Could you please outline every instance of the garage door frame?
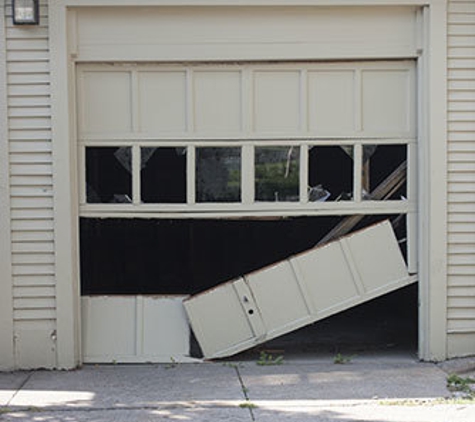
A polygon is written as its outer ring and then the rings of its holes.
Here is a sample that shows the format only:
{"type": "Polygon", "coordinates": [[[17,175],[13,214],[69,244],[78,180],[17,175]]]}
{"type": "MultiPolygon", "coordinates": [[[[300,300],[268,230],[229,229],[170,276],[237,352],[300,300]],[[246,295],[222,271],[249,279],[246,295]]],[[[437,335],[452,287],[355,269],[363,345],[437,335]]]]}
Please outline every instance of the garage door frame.
{"type": "Polygon", "coordinates": [[[420,287],[419,356],[425,360],[441,360],[446,358],[446,187],[447,179],[446,142],[446,0],[380,0],[348,1],[313,0],[301,1],[267,0],[248,1],[226,0],[205,1],[199,0],[162,1],[158,0],[126,1],[114,0],[93,1],[85,0],[57,0],[50,2],[49,8],[51,51],[52,130],[55,196],[54,201],[57,310],[57,339],[58,367],[71,368],[81,363],[79,292],[77,158],[75,154],[75,120],[74,75],[75,58],[68,42],[75,33],[74,28],[75,23],[68,11],[70,7],[159,5],[206,6],[226,5],[297,6],[353,6],[358,5],[369,6],[425,6],[418,26],[421,30],[420,48],[418,55],[419,174],[419,271],[420,287]]]}

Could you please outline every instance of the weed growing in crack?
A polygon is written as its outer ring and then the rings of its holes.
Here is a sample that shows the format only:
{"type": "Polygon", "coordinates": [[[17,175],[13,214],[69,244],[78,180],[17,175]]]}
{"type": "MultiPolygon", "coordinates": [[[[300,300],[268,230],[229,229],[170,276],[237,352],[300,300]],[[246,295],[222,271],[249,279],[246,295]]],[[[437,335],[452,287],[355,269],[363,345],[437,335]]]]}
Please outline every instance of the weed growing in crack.
{"type": "Polygon", "coordinates": [[[447,387],[450,391],[455,392],[460,392],[465,394],[466,398],[475,399],[475,379],[470,377],[462,377],[456,374],[452,374],[447,377],[447,387]]]}
{"type": "Polygon", "coordinates": [[[275,357],[271,354],[266,353],[265,351],[261,351],[260,354],[259,358],[256,363],[257,365],[262,366],[279,365],[283,364],[284,359],[282,355],[277,356],[275,357]]]}
{"type": "Polygon", "coordinates": [[[170,360],[171,362],[165,366],[165,369],[171,369],[175,368],[179,365],[179,361],[178,363],[173,357],[170,357],[170,360]]]}
{"type": "Polygon", "coordinates": [[[251,402],[247,401],[246,402],[240,403],[239,406],[241,408],[253,409],[257,408],[257,405],[251,402]]]}
{"type": "Polygon", "coordinates": [[[350,363],[353,357],[354,356],[345,356],[340,353],[338,353],[334,358],[333,360],[334,364],[346,364],[350,363]]]}

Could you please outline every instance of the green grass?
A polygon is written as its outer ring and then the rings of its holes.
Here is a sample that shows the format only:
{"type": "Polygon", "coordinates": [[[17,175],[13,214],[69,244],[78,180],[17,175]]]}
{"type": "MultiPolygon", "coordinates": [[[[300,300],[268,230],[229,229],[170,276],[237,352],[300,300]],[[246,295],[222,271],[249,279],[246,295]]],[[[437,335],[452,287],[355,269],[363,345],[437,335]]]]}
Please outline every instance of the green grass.
{"type": "Polygon", "coordinates": [[[475,398],[475,379],[470,377],[462,377],[456,374],[452,374],[447,377],[447,388],[451,391],[456,391],[465,393],[474,400],[475,398]]]}
{"type": "Polygon", "coordinates": [[[239,407],[242,408],[252,409],[257,408],[257,405],[251,402],[247,401],[243,403],[241,403],[240,402],[239,407]]]}
{"type": "Polygon", "coordinates": [[[284,359],[282,355],[277,356],[275,357],[271,354],[269,354],[264,351],[262,351],[259,356],[259,358],[256,363],[257,365],[262,366],[280,365],[283,364],[284,359]]]}
{"type": "Polygon", "coordinates": [[[353,357],[351,356],[345,356],[340,353],[338,353],[334,358],[333,360],[334,364],[345,364],[350,363],[353,357]]]}

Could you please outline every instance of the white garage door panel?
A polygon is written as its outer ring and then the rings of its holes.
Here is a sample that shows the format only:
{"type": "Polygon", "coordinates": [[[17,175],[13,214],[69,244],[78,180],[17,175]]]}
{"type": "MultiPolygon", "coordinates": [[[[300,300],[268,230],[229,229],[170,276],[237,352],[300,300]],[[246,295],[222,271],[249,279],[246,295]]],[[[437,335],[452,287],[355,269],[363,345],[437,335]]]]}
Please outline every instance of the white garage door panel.
{"type": "Polygon", "coordinates": [[[407,271],[405,263],[401,255],[397,242],[388,242],[386,234],[382,231],[363,231],[357,236],[352,236],[345,240],[343,244],[347,249],[347,254],[352,261],[352,265],[354,265],[366,293],[375,293],[392,283],[396,283],[407,276],[407,271]],[[365,250],[370,245],[380,245],[372,250],[370,254],[365,250]],[[388,257],[399,257],[399,259],[388,259],[388,257]]]}
{"type": "Polygon", "coordinates": [[[343,132],[351,133],[356,130],[356,117],[355,112],[356,108],[355,99],[356,75],[354,71],[309,71],[308,76],[308,113],[309,131],[316,131],[330,134],[343,132]]]}
{"type": "Polygon", "coordinates": [[[83,344],[83,349],[85,352],[85,361],[88,361],[88,357],[107,356],[109,361],[125,356],[132,356],[136,354],[135,341],[136,313],[136,301],[134,297],[95,297],[82,300],[83,344]]]}
{"type": "Polygon", "coordinates": [[[305,297],[300,288],[298,283],[290,283],[289,280],[295,280],[295,275],[289,261],[284,261],[279,264],[254,273],[249,274],[245,278],[252,292],[265,326],[269,335],[286,330],[297,322],[310,318],[310,312],[305,303],[305,297]]]}
{"type": "Polygon", "coordinates": [[[234,283],[241,284],[237,281],[224,284],[219,288],[208,291],[204,294],[195,296],[196,300],[187,303],[186,311],[190,319],[200,321],[200,324],[195,327],[194,332],[196,337],[201,340],[199,342],[205,356],[212,356],[229,348],[233,347],[238,347],[242,344],[247,344],[260,334],[253,330],[252,323],[245,315],[249,315],[245,308],[246,303],[250,306],[249,310],[252,310],[251,320],[256,318],[257,314],[254,314],[254,308],[251,295],[243,293],[242,289],[234,288],[234,283]]]}
{"type": "Polygon", "coordinates": [[[233,288],[233,283],[228,283],[185,300],[184,305],[192,327],[206,358],[226,357],[319,320],[332,314],[397,289],[416,280],[409,275],[390,224],[386,221],[343,238],[326,246],[316,248],[278,264],[247,275],[237,282],[241,285],[240,289],[233,288]],[[258,329],[242,329],[251,326],[258,329]]]}
{"type": "Polygon", "coordinates": [[[194,76],[194,127],[197,132],[240,132],[242,129],[242,100],[241,71],[196,71],[194,76]]]}
{"type": "Polygon", "coordinates": [[[180,299],[175,299],[159,297],[151,297],[143,299],[143,331],[138,334],[143,334],[142,343],[142,352],[144,356],[173,356],[176,360],[176,356],[185,356],[189,354],[189,336],[190,330],[183,307],[180,299]]]}
{"type": "Polygon", "coordinates": [[[410,100],[411,85],[409,72],[404,70],[396,71],[380,71],[366,70],[362,72],[363,129],[369,132],[387,131],[388,132],[402,132],[410,130],[411,118],[413,114],[410,100]]]}
{"type": "Polygon", "coordinates": [[[143,60],[154,61],[211,60],[266,60],[370,58],[416,57],[416,9],[412,7],[255,7],[169,7],[127,8],[123,7],[107,8],[82,8],[76,11],[75,39],[78,60],[121,61],[143,60]]]}
{"type": "Polygon", "coordinates": [[[138,113],[140,124],[139,131],[147,133],[160,132],[186,132],[186,72],[182,71],[158,72],[154,72],[142,72],[139,79],[138,98],[139,108],[138,113]]]}
{"type": "Polygon", "coordinates": [[[300,116],[301,112],[300,107],[301,98],[300,81],[300,72],[296,71],[256,71],[254,75],[254,128],[255,132],[264,132],[289,133],[301,131],[300,120],[300,116]]]}
{"type": "Polygon", "coordinates": [[[313,309],[317,314],[324,313],[328,310],[337,306],[343,305],[354,299],[357,299],[360,292],[348,265],[334,265],[335,261],[340,262],[346,262],[343,250],[341,244],[339,243],[332,243],[316,250],[298,256],[292,259],[293,265],[297,269],[299,276],[304,282],[308,292],[308,295],[313,305],[313,309]],[[321,288],[321,284],[325,285],[324,289],[321,288]]]}
{"type": "Polygon", "coordinates": [[[82,310],[82,336],[83,358],[86,363],[129,362],[149,362],[194,361],[189,356],[189,344],[190,330],[182,302],[185,297],[123,296],[83,296],[81,300],[82,310]]]}
{"type": "Polygon", "coordinates": [[[132,117],[131,76],[131,72],[116,72],[98,71],[96,72],[86,72],[81,75],[79,92],[82,94],[79,103],[81,105],[79,119],[80,125],[85,132],[114,133],[132,132],[132,117]]]}

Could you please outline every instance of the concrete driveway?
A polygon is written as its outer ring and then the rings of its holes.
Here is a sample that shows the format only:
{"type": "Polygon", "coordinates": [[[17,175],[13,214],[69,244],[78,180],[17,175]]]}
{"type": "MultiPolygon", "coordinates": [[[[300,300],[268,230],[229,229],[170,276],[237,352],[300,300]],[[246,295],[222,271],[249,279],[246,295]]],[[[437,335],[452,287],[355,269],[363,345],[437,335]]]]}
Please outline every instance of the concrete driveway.
{"type": "Polygon", "coordinates": [[[475,402],[449,399],[452,394],[446,387],[447,373],[452,367],[419,362],[415,357],[407,355],[367,355],[354,357],[346,364],[335,364],[331,356],[312,359],[285,359],[281,365],[257,365],[258,360],[235,361],[194,364],[144,365],[88,365],[77,371],[41,371],[0,373],[0,421],[72,422],[141,421],[173,420],[180,421],[323,421],[333,422],[354,421],[395,422],[475,422],[475,402]]]}

